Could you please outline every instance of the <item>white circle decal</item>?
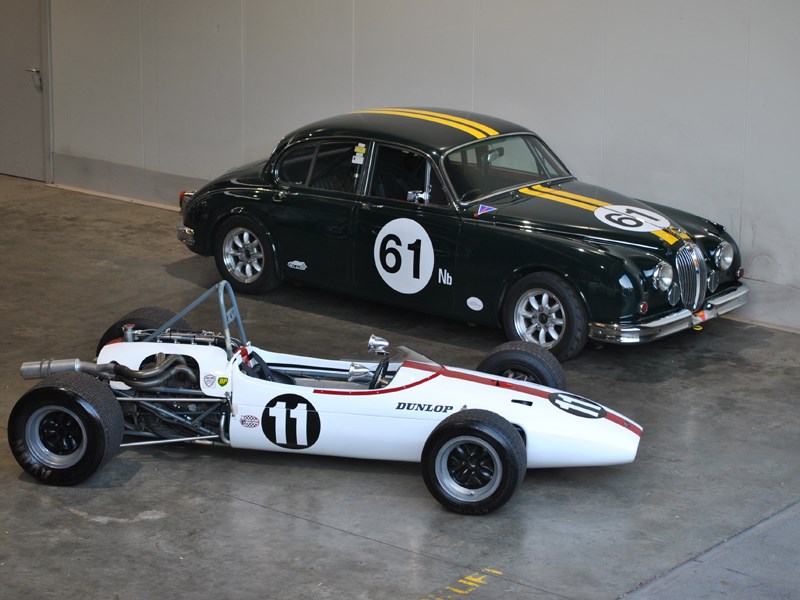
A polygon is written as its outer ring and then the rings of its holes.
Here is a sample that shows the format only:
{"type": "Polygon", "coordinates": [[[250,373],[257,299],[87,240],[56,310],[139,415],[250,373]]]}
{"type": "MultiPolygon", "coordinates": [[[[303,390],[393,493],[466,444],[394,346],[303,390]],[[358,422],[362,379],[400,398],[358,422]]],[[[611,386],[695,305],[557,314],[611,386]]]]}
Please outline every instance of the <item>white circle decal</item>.
{"type": "Polygon", "coordinates": [[[434,265],[434,254],[431,240],[424,228],[415,221],[405,218],[391,220],[378,233],[374,247],[374,260],[376,268],[386,284],[399,293],[414,294],[424,289],[432,276],[434,265]]]}
{"type": "Polygon", "coordinates": [[[670,221],[663,216],[653,211],[639,207],[622,205],[610,205],[597,208],[594,212],[595,217],[601,221],[616,228],[644,232],[651,232],[666,228],[670,226],[670,221]]]}
{"type": "Polygon", "coordinates": [[[475,297],[471,297],[467,299],[466,303],[469,308],[474,311],[479,311],[483,309],[483,302],[479,298],[475,297]]]}

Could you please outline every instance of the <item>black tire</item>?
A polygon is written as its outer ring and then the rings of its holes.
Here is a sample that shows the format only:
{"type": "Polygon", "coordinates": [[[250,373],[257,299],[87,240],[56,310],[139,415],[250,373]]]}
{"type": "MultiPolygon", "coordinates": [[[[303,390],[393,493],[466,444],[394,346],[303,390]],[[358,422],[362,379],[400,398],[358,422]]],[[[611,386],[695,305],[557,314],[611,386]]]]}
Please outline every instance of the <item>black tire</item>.
{"type": "Polygon", "coordinates": [[[512,341],[500,345],[494,349],[481,361],[476,370],[482,372],[518,380],[526,381],[561,390],[566,389],[566,374],[558,361],[550,352],[531,342],[512,341]]]}
{"type": "Polygon", "coordinates": [[[480,515],[489,513],[503,506],[515,492],[524,478],[527,465],[526,450],[520,433],[505,419],[493,412],[477,409],[466,409],[447,417],[433,430],[424,446],[421,459],[423,480],[430,493],[447,509],[466,515],[480,515]]]}
{"type": "Polygon", "coordinates": [[[263,228],[253,220],[242,216],[234,216],[222,223],[215,237],[214,252],[217,268],[222,277],[228,281],[236,292],[247,294],[257,294],[272,290],[280,284],[280,279],[277,274],[274,255],[269,238],[263,228]]]}
{"type": "MultiPolygon", "coordinates": [[[[150,306],[135,309],[125,315],[110,326],[100,338],[96,351],[96,355],[99,355],[100,351],[105,345],[114,340],[118,340],[122,338],[123,332],[122,327],[127,324],[132,324],[138,329],[154,329],[158,328],[171,319],[177,314],[172,310],[160,307],[150,306]]],[[[184,331],[192,331],[191,325],[184,319],[180,318],[170,329],[184,331]]]]}
{"type": "Polygon", "coordinates": [[[124,426],[122,408],[108,385],[84,373],[69,372],[56,374],[43,380],[24,394],[12,409],[8,424],[8,439],[13,455],[22,468],[33,477],[41,482],[53,485],[73,485],[86,480],[117,453],[123,436],[124,426]]]}
{"type": "Polygon", "coordinates": [[[541,272],[528,275],[522,278],[511,287],[503,306],[502,320],[506,335],[511,340],[529,341],[549,350],[560,360],[566,360],[575,356],[581,351],[587,342],[588,324],[587,314],[583,301],[573,286],[555,273],[541,272]]]}

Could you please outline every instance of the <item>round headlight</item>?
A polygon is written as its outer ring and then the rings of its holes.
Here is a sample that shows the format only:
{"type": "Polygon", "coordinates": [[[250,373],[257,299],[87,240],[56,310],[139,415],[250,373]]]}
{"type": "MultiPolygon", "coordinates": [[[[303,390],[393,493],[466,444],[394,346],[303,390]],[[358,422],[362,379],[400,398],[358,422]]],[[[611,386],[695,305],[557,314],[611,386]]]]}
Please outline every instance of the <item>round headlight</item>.
{"type": "Polygon", "coordinates": [[[660,291],[665,291],[669,289],[672,284],[673,278],[673,269],[671,265],[665,262],[661,261],[656,266],[653,272],[653,286],[660,291]]]}
{"type": "Polygon", "coordinates": [[[718,269],[724,271],[730,268],[733,262],[734,256],[734,250],[732,245],[727,242],[722,242],[716,249],[713,254],[715,263],[718,269]]]}

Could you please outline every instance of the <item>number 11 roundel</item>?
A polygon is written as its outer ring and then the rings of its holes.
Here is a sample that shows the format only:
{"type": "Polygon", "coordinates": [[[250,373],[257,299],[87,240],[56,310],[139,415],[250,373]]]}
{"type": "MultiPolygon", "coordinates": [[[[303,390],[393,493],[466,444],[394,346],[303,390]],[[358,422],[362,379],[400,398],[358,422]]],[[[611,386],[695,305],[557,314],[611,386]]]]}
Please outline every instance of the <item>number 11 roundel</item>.
{"type": "Polygon", "coordinates": [[[293,394],[285,394],[274,398],[266,405],[262,417],[262,429],[268,440],[280,447],[290,449],[303,449],[312,446],[319,438],[321,427],[319,415],[313,405],[303,397],[293,394]]]}

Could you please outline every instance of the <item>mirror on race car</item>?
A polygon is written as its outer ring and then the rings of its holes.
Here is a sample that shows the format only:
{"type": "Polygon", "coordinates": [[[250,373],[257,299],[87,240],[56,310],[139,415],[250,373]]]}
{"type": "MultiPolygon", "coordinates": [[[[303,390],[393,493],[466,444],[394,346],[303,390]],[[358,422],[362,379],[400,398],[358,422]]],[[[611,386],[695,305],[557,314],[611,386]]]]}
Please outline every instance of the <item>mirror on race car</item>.
{"type": "Polygon", "coordinates": [[[388,349],[390,344],[386,339],[376,336],[374,334],[370,336],[368,343],[368,349],[369,351],[379,355],[387,355],[390,353],[388,349]]]}
{"type": "Polygon", "coordinates": [[[359,363],[352,363],[349,368],[348,373],[348,381],[353,382],[366,380],[370,380],[373,374],[372,370],[366,366],[359,363]]]}

